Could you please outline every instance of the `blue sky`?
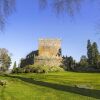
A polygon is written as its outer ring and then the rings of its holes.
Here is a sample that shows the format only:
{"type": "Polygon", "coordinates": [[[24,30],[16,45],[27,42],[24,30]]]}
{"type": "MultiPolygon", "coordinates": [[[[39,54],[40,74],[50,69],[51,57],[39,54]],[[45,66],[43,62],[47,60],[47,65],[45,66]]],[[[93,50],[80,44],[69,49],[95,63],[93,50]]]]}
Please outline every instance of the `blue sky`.
{"type": "Polygon", "coordinates": [[[88,2],[83,3],[82,7],[80,12],[75,14],[76,15],[72,18],[65,14],[57,16],[52,10],[53,9],[47,8],[46,10],[42,11],[39,9],[38,4],[38,0],[16,0],[16,10],[8,19],[8,20],[5,31],[3,31],[5,32],[0,34],[0,48],[7,48],[12,55],[12,62],[16,61],[19,62],[19,60],[23,57],[24,57],[30,52],[33,50],[39,49],[38,48],[38,39],[41,38],[60,38],[62,41],[62,51],[63,55],[73,56],[78,62],[81,56],[82,55],[86,55],[86,48],[87,40],[90,39],[91,41],[95,41],[97,42],[99,47],[100,47],[100,39],[99,41],[100,35],[95,34],[98,33],[98,29],[96,28],[96,24],[98,24],[100,17],[98,4],[93,4],[92,2],[89,6],[88,2]]]}

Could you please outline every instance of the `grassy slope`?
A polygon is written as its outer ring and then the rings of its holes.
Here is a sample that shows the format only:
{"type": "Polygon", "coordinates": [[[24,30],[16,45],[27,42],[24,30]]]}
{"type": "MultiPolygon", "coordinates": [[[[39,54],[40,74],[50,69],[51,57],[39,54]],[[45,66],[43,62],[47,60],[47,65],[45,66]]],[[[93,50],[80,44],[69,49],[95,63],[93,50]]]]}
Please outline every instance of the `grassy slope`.
{"type": "Polygon", "coordinates": [[[67,72],[63,72],[61,73],[57,73],[39,74],[26,74],[12,75],[0,76],[0,80],[1,79],[7,80],[7,86],[0,86],[0,100],[100,100],[100,74],[98,73],[81,73],[67,72]]]}

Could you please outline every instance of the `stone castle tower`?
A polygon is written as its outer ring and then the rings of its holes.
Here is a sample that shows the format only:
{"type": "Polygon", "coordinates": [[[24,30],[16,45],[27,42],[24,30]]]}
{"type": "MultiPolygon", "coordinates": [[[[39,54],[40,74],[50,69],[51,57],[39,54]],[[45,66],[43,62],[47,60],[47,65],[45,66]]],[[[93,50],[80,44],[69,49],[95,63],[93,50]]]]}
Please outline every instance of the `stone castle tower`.
{"type": "Polygon", "coordinates": [[[36,64],[41,65],[39,64],[43,65],[56,66],[60,66],[61,64],[62,59],[61,48],[61,40],[59,39],[39,39],[38,55],[39,56],[35,56],[34,60],[34,64],[36,64]]]}

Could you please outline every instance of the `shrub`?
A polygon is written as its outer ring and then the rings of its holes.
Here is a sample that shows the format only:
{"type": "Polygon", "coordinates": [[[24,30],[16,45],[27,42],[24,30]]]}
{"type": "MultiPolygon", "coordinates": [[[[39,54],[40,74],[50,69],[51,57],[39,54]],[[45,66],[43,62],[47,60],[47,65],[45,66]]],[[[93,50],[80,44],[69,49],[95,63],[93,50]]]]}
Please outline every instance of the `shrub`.
{"type": "Polygon", "coordinates": [[[64,69],[60,67],[56,66],[53,66],[49,67],[49,72],[59,72],[64,71],[64,69]]]}
{"type": "Polygon", "coordinates": [[[12,71],[12,73],[24,73],[25,72],[23,68],[21,68],[17,67],[19,68],[14,68],[12,71]]]}
{"type": "Polygon", "coordinates": [[[32,68],[32,66],[31,65],[27,65],[27,67],[26,65],[24,69],[23,67],[24,72],[26,73],[30,73],[32,68]]]}
{"type": "Polygon", "coordinates": [[[7,84],[7,81],[5,80],[0,80],[0,85],[3,86],[7,84]]]}
{"type": "Polygon", "coordinates": [[[64,71],[64,69],[60,67],[56,66],[52,66],[40,65],[33,65],[32,68],[33,72],[39,73],[43,73],[54,72],[64,71]]]}
{"type": "Polygon", "coordinates": [[[60,67],[54,66],[38,65],[28,65],[23,68],[16,68],[12,70],[12,73],[42,73],[55,72],[64,71],[64,69],[60,67]]]}
{"type": "Polygon", "coordinates": [[[34,65],[35,69],[35,72],[38,73],[42,73],[55,72],[64,71],[63,68],[56,66],[52,66],[40,65],[34,65]]]}
{"type": "Polygon", "coordinates": [[[30,65],[30,72],[39,73],[45,73],[49,71],[47,67],[48,66],[40,65],[30,65]]]}

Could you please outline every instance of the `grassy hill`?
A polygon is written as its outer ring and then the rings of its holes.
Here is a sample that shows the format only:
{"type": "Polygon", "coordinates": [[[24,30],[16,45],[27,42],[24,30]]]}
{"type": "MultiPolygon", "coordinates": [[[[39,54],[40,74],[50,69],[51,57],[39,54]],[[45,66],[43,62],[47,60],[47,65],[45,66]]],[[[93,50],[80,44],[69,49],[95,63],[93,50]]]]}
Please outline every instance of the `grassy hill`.
{"type": "Polygon", "coordinates": [[[39,74],[22,74],[4,75],[0,75],[0,80],[5,80],[7,81],[7,85],[5,86],[0,86],[0,100],[100,100],[100,73],[84,73],[66,72],[59,72],[61,73],[57,73],[39,74]]]}

